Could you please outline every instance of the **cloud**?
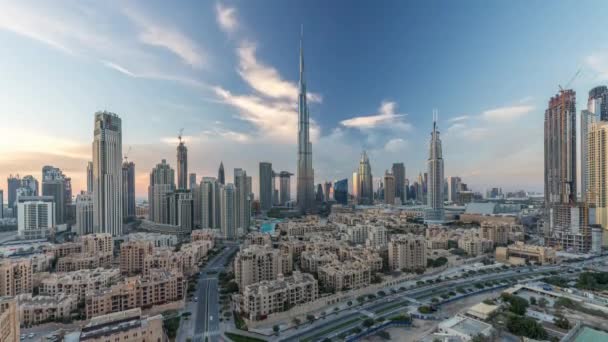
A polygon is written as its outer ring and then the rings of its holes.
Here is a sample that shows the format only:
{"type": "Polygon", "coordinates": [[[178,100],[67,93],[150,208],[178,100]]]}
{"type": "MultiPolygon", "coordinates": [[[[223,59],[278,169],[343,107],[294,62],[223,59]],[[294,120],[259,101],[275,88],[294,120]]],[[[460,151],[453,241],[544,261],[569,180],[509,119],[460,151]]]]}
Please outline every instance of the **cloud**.
{"type": "Polygon", "coordinates": [[[138,36],[140,41],[145,44],[157,47],[165,48],[179,57],[186,63],[194,67],[199,69],[204,66],[206,61],[202,52],[195,42],[181,32],[176,28],[164,23],[162,24],[144,15],[140,10],[135,10],[130,8],[126,8],[122,12],[128,17],[139,27],[140,31],[138,36]]]}
{"type": "Polygon", "coordinates": [[[468,120],[471,117],[468,115],[461,115],[463,116],[459,116],[448,119],[447,121],[451,123],[455,122],[459,122],[468,120]]]}
{"type": "Polygon", "coordinates": [[[250,136],[244,133],[218,128],[214,128],[216,129],[203,131],[202,134],[205,137],[214,139],[219,138],[229,141],[237,142],[242,143],[250,141],[250,136]]]}
{"type": "Polygon", "coordinates": [[[502,107],[484,111],[481,116],[484,120],[492,122],[507,122],[512,121],[521,117],[529,113],[535,109],[534,106],[528,105],[515,105],[517,106],[502,107]]]}
{"type": "Polygon", "coordinates": [[[113,69],[128,76],[133,77],[137,77],[139,76],[135,74],[123,67],[113,62],[102,60],[104,61],[101,61],[103,65],[111,69],[113,69]]]}
{"type": "Polygon", "coordinates": [[[384,149],[390,152],[400,152],[407,148],[408,144],[409,143],[405,140],[400,138],[396,138],[390,140],[385,144],[384,149]]]}
{"type": "Polygon", "coordinates": [[[395,113],[397,103],[389,101],[383,101],[378,111],[380,113],[368,116],[360,116],[340,121],[340,124],[346,127],[364,130],[382,127],[406,131],[412,128],[410,124],[402,120],[407,115],[403,114],[399,114],[395,113]]]}
{"type": "Polygon", "coordinates": [[[239,25],[236,16],[236,9],[233,7],[225,7],[220,3],[218,2],[215,7],[216,13],[216,18],[219,25],[221,29],[228,33],[232,33],[236,31],[239,25]]]}
{"type": "MultiPolygon", "coordinates": [[[[297,104],[299,90],[297,84],[283,79],[275,68],[264,64],[258,61],[256,55],[256,45],[250,42],[241,42],[237,50],[237,54],[239,58],[239,63],[238,72],[242,79],[252,88],[261,94],[273,98],[282,98],[290,100],[297,104]]],[[[322,99],[320,95],[308,92],[307,97],[310,102],[321,102],[322,99]]]]}

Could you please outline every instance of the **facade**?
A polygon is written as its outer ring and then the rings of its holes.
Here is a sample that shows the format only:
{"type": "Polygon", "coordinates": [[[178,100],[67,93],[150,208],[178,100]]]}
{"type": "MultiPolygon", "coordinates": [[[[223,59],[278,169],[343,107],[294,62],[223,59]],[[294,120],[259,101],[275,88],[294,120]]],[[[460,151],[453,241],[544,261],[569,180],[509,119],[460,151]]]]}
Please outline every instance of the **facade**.
{"type": "Polygon", "coordinates": [[[234,260],[234,268],[235,280],[241,292],[248,285],[260,282],[266,280],[272,280],[276,279],[282,268],[282,255],[280,251],[269,246],[252,245],[238,252],[234,260]]]}
{"type": "Polygon", "coordinates": [[[186,190],[188,189],[188,173],[187,148],[182,140],[181,133],[179,139],[179,144],[177,148],[177,189],[186,190]]]}
{"type": "Polygon", "coordinates": [[[291,199],[291,187],[290,178],[293,174],[289,172],[285,171],[281,171],[279,174],[279,199],[280,205],[286,205],[291,199]]]}
{"type": "Polygon", "coordinates": [[[93,197],[91,193],[80,192],[82,193],[76,196],[76,233],[79,235],[84,235],[93,233],[93,197]]]}
{"type": "Polygon", "coordinates": [[[359,175],[357,171],[354,171],[352,177],[352,181],[353,185],[352,194],[354,201],[354,203],[358,203],[359,201],[360,192],[359,188],[360,186],[359,179],[359,175]]]}
{"type": "Polygon", "coordinates": [[[168,195],[175,190],[175,175],[174,171],[164,158],[150,173],[150,183],[148,189],[149,215],[149,220],[158,223],[169,224],[169,214],[168,195]]]}
{"type": "Polygon", "coordinates": [[[20,323],[15,298],[13,297],[3,296],[5,297],[0,297],[0,341],[7,342],[16,342],[20,341],[20,323]]]}
{"type": "Polygon", "coordinates": [[[147,256],[151,255],[154,251],[154,245],[152,241],[140,240],[138,241],[129,241],[122,244],[120,248],[120,268],[121,274],[129,276],[142,273],[144,269],[144,262],[147,256]]]}
{"type": "Polygon", "coordinates": [[[365,263],[358,261],[343,261],[345,262],[336,261],[332,262],[332,263],[321,266],[318,271],[319,286],[326,291],[333,292],[345,291],[365,287],[371,283],[371,267],[365,263]]]}
{"type": "Polygon", "coordinates": [[[426,242],[424,237],[409,234],[405,235],[393,235],[391,239],[388,243],[388,258],[389,268],[392,270],[401,270],[412,271],[426,268],[427,261],[426,252],[426,242]]]}
{"type": "Polygon", "coordinates": [[[255,284],[247,285],[243,291],[240,311],[250,320],[260,320],[264,319],[269,315],[280,312],[286,311],[295,306],[305,304],[313,301],[318,298],[318,287],[316,279],[312,275],[305,273],[296,272],[291,276],[287,277],[279,276],[276,280],[264,281],[255,284]]]}
{"type": "Polygon", "coordinates": [[[588,110],[582,110],[580,114],[580,123],[581,131],[580,150],[581,180],[581,196],[583,200],[587,200],[589,189],[588,179],[589,175],[589,155],[588,157],[589,149],[589,133],[593,130],[593,125],[599,122],[598,117],[596,114],[588,110]]]}
{"type": "Polygon", "coordinates": [[[397,196],[395,176],[387,171],[386,172],[384,178],[384,198],[385,204],[394,205],[395,203],[395,198],[401,198],[397,196]]]}
{"type": "Polygon", "coordinates": [[[163,316],[159,315],[148,317],[142,316],[140,307],[133,309],[104,315],[93,318],[78,334],[78,341],[96,342],[119,341],[146,342],[146,341],[167,342],[168,340],[163,328],[163,316]]]}
{"type": "Polygon", "coordinates": [[[133,162],[129,162],[125,161],[122,165],[122,189],[123,219],[132,218],[136,217],[135,208],[135,165],[133,162]]]}
{"type": "Polygon", "coordinates": [[[488,239],[472,236],[466,236],[458,239],[458,247],[464,250],[468,255],[473,257],[481,255],[492,250],[493,246],[493,241],[488,239]]]}
{"type": "Polygon", "coordinates": [[[23,258],[21,259],[0,259],[0,296],[15,296],[19,294],[31,293],[33,289],[33,280],[32,276],[33,272],[30,259],[23,258]]]}
{"type": "Polygon", "coordinates": [[[189,190],[185,190],[177,189],[173,193],[167,194],[167,199],[169,219],[167,223],[174,226],[179,227],[182,233],[189,233],[194,227],[194,206],[192,194],[189,190]]]}
{"type": "Polygon", "coordinates": [[[453,203],[458,203],[459,199],[458,195],[460,190],[460,185],[462,181],[460,177],[458,177],[451,176],[447,178],[447,187],[448,191],[447,196],[447,201],[453,203]]]}
{"type": "Polygon", "coordinates": [[[430,222],[440,222],[444,220],[443,199],[444,163],[442,155],[442,148],[440,134],[437,128],[436,117],[433,123],[433,130],[431,134],[431,138],[429,152],[429,157],[427,162],[428,172],[427,191],[427,205],[429,208],[425,216],[425,221],[430,222]]]}
{"type": "Polygon", "coordinates": [[[233,240],[237,238],[236,205],[236,192],[235,188],[233,184],[227,184],[224,186],[220,187],[220,212],[221,214],[220,227],[222,235],[224,238],[233,240]]]}
{"type": "Polygon", "coordinates": [[[37,201],[27,201],[18,203],[18,234],[20,238],[31,240],[32,239],[46,239],[50,233],[56,226],[55,217],[55,203],[53,202],[39,200],[37,201]]]}
{"type": "Polygon", "coordinates": [[[104,289],[117,282],[120,278],[120,270],[116,269],[109,269],[97,268],[99,269],[81,270],[63,273],[50,273],[40,281],[40,295],[49,296],[54,296],[60,294],[73,295],[77,296],[78,301],[84,301],[87,291],[91,291],[104,289]]]}
{"type": "Polygon", "coordinates": [[[16,297],[18,302],[19,319],[22,326],[28,327],[50,321],[57,321],[71,318],[71,313],[77,309],[78,304],[77,295],[72,295],[60,294],[53,296],[44,296],[40,295],[34,296],[30,294],[22,294],[16,297]]]}
{"type": "Polygon", "coordinates": [[[122,128],[121,119],[115,114],[107,112],[97,112],[95,116],[93,150],[93,208],[94,214],[93,221],[94,233],[110,233],[114,236],[122,236],[122,197],[121,193],[122,187],[122,128]]]}
{"type": "Polygon", "coordinates": [[[595,207],[595,223],[601,225],[604,229],[608,229],[608,185],[606,181],[606,172],[608,172],[608,140],[608,122],[604,121],[591,124],[591,129],[588,134],[587,145],[588,146],[587,183],[586,201],[595,207]]]}
{"type": "Polygon", "coordinates": [[[395,180],[395,198],[399,198],[402,204],[406,201],[405,187],[406,171],[405,167],[403,163],[393,163],[392,168],[392,174],[395,180]]]}
{"type": "Polygon", "coordinates": [[[189,176],[189,189],[192,191],[196,189],[197,185],[197,174],[195,173],[190,173],[189,176]]]}
{"type": "MultiPolygon", "coordinates": [[[[178,238],[174,235],[169,235],[157,233],[148,233],[141,232],[137,233],[133,233],[126,235],[127,241],[148,241],[152,242],[155,248],[172,248],[178,244],[178,238]]],[[[200,230],[196,230],[192,232],[194,237],[195,232],[200,230]]],[[[193,236],[193,241],[195,240],[193,236]]]]}
{"type": "Polygon", "coordinates": [[[259,196],[261,209],[265,211],[269,210],[272,206],[272,201],[274,189],[273,182],[273,175],[272,164],[268,162],[259,162],[259,196]]]}
{"type": "Polygon", "coordinates": [[[239,168],[234,170],[235,200],[235,217],[236,227],[241,233],[245,233],[249,230],[251,218],[251,204],[253,196],[251,192],[251,177],[247,175],[246,171],[239,168]]]}
{"type": "Polygon", "coordinates": [[[298,101],[298,153],[297,176],[297,203],[298,207],[301,212],[309,212],[313,210],[314,202],[314,171],[312,163],[312,144],[310,140],[309,117],[309,110],[307,104],[307,93],[304,75],[303,39],[301,39],[300,54],[300,73],[298,101]]]}
{"type": "Polygon", "coordinates": [[[54,207],[55,213],[54,217],[57,224],[63,224],[66,220],[66,205],[67,205],[65,196],[66,188],[66,178],[60,169],[50,166],[44,166],[42,170],[42,196],[49,196],[53,197],[54,207]]]}
{"type": "Polygon", "coordinates": [[[201,228],[210,228],[219,229],[221,220],[220,215],[221,211],[220,198],[220,184],[214,177],[203,177],[200,187],[201,205],[201,228]]]}
{"type": "Polygon", "coordinates": [[[343,205],[347,205],[348,203],[348,179],[341,179],[343,180],[336,181],[333,186],[334,200],[339,204],[343,205]]]}
{"type": "Polygon", "coordinates": [[[485,221],[481,223],[480,232],[480,236],[485,239],[491,240],[495,245],[506,245],[509,240],[509,235],[512,230],[511,225],[497,222],[489,222],[485,221]]]}
{"type": "Polygon", "coordinates": [[[516,243],[507,247],[500,247],[496,248],[496,260],[499,262],[504,262],[512,264],[524,264],[527,262],[541,264],[555,264],[557,260],[555,251],[553,248],[540,246],[528,245],[522,242],[516,242],[516,243]]]}
{"type": "Polygon", "coordinates": [[[373,204],[373,178],[371,170],[371,166],[367,154],[364,150],[360,160],[357,176],[358,176],[358,204],[373,204]]]}
{"type": "Polygon", "coordinates": [[[220,184],[224,185],[225,183],[225,174],[224,169],[223,162],[221,162],[218,171],[218,176],[217,180],[219,183],[220,184]]]}
{"type": "Polygon", "coordinates": [[[22,186],[21,185],[21,180],[18,175],[13,176],[11,173],[7,179],[7,186],[8,208],[9,208],[13,209],[17,199],[17,189],[22,186]]]}
{"type": "Polygon", "coordinates": [[[87,179],[87,189],[86,191],[90,193],[93,193],[93,185],[94,181],[93,176],[93,163],[94,162],[90,161],[88,162],[87,163],[86,171],[87,179]]]}

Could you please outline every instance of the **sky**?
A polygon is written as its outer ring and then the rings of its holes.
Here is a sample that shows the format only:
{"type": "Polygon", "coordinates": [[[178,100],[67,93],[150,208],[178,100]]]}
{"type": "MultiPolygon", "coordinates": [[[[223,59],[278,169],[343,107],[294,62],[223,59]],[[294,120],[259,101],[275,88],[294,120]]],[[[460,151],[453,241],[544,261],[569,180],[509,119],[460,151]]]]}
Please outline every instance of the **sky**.
{"type": "Polygon", "coordinates": [[[577,110],[585,109],[588,90],[595,86],[608,83],[608,44],[605,33],[608,4],[604,1],[338,1],[309,0],[295,1],[117,1],[65,0],[56,1],[0,0],[0,177],[3,190],[9,174],[33,175],[40,180],[42,165],[54,165],[72,178],[74,193],[86,188],[85,171],[91,152],[94,113],[100,109],[117,113],[123,121],[123,151],[136,166],[136,196],[146,197],[150,170],[164,158],[175,168],[178,131],[182,128],[189,155],[189,171],[201,176],[216,176],[220,160],[225,164],[227,180],[231,182],[234,168],[244,168],[253,178],[253,190],[257,194],[259,161],[272,161],[274,170],[296,172],[298,58],[302,26],[316,183],[351,177],[363,149],[369,154],[374,176],[378,181],[393,162],[405,162],[407,178],[413,180],[426,169],[433,108],[438,110],[446,176],[460,176],[474,191],[497,185],[507,190],[543,191],[543,118],[548,99],[559,91],[559,85],[572,87],[578,94],[577,110]],[[581,74],[570,82],[578,69],[581,74]]]}

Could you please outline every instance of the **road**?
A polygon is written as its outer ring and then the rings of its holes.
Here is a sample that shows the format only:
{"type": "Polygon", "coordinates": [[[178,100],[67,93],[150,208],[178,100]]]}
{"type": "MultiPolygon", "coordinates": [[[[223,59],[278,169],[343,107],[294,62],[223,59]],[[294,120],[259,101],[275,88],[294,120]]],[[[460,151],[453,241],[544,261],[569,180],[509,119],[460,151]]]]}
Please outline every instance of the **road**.
{"type": "Polygon", "coordinates": [[[230,257],[238,248],[237,246],[227,246],[217,255],[210,260],[202,269],[199,277],[196,295],[198,299],[196,311],[194,318],[194,332],[193,341],[205,341],[206,336],[208,342],[221,341],[221,334],[219,326],[219,285],[218,274],[225,269],[230,257]]]}

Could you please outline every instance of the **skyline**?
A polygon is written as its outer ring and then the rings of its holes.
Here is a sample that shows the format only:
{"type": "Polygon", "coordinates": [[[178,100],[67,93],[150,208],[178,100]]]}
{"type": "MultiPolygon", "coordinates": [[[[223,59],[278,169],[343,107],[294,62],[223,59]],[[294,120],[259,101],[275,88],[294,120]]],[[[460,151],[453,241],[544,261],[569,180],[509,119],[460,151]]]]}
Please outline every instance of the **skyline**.
{"type": "Polygon", "coordinates": [[[297,150],[297,102],[299,22],[304,25],[310,110],[315,184],[346,178],[355,170],[362,150],[368,150],[375,185],[394,162],[404,162],[407,178],[413,181],[419,172],[424,172],[432,107],[438,107],[446,165],[445,176],[459,176],[476,191],[489,186],[542,191],[543,114],[549,98],[581,67],[582,73],[571,86],[578,94],[577,112],[585,108],[587,93],[594,86],[607,83],[608,60],[598,32],[588,25],[581,39],[576,30],[556,23],[566,17],[569,21],[583,17],[592,24],[606,6],[601,3],[583,8],[561,3],[539,12],[541,2],[459,6],[434,2],[430,5],[394,3],[382,8],[355,6],[339,19],[345,30],[328,20],[347,3],[302,2],[291,8],[277,1],[264,16],[255,5],[245,2],[192,3],[182,8],[164,8],[162,3],[129,3],[127,8],[67,1],[64,6],[23,2],[6,4],[0,19],[0,38],[13,53],[0,68],[7,77],[0,80],[0,86],[5,90],[0,112],[4,119],[0,134],[0,179],[12,174],[40,176],[43,165],[54,165],[74,180],[74,194],[86,188],[86,166],[91,157],[94,112],[105,109],[117,113],[123,121],[123,153],[130,147],[129,160],[135,162],[137,198],[146,197],[150,170],[164,158],[176,169],[175,152],[179,128],[186,127],[183,136],[190,153],[189,171],[201,176],[214,176],[221,160],[226,164],[230,180],[233,168],[242,168],[254,177],[253,189],[257,189],[258,162],[271,161],[276,171],[296,172],[297,150]],[[560,36],[568,48],[555,57],[534,44],[535,40],[560,36]],[[84,25],[94,12],[115,15],[95,17],[93,28],[84,25]],[[524,9],[528,10],[515,28],[508,25],[524,9]],[[472,25],[466,20],[481,14],[478,24],[472,25]],[[509,50],[512,58],[502,55],[509,50]]]}

